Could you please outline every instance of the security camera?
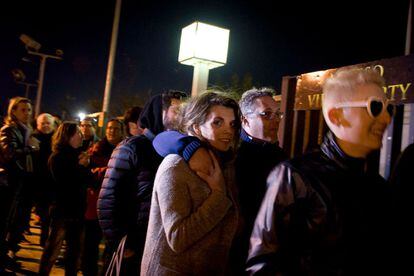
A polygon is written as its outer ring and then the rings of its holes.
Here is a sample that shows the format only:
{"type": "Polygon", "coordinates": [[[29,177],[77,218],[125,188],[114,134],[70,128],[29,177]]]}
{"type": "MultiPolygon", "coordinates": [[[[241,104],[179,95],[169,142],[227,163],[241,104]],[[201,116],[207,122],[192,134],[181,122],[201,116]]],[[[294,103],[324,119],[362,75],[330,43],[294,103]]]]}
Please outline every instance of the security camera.
{"type": "Polygon", "coordinates": [[[27,49],[31,49],[35,51],[39,51],[41,47],[41,44],[36,41],[27,35],[23,34],[21,35],[20,36],[20,40],[25,44],[27,49]]]}
{"type": "Polygon", "coordinates": [[[62,57],[64,53],[63,50],[59,49],[56,49],[55,54],[60,57],[62,57]]]}

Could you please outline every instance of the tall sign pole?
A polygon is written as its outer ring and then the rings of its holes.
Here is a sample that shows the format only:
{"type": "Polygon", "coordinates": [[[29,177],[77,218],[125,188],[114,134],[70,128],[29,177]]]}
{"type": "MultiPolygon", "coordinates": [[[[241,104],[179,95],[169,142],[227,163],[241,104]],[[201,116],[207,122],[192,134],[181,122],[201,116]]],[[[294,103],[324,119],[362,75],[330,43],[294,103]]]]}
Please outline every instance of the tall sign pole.
{"type": "Polygon", "coordinates": [[[99,128],[100,126],[103,134],[103,132],[106,124],[109,107],[111,92],[113,76],[113,69],[115,61],[116,50],[119,25],[120,16],[121,8],[121,0],[116,0],[116,4],[112,32],[110,50],[106,79],[104,97],[102,110],[99,121],[99,128]]]}
{"type": "MultiPolygon", "coordinates": [[[[408,103],[404,105],[404,111],[403,120],[401,146],[401,151],[403,151],[409,144],[413,143],[414,139],[414,103],[408,103]]],[[[412,52],[413,43],[412,28],[412,21],[413,13],[412,0],[410,0],[408,11],[407,23],[406,36],[405,51],[405,55],[410,55],[412,52]]]]}

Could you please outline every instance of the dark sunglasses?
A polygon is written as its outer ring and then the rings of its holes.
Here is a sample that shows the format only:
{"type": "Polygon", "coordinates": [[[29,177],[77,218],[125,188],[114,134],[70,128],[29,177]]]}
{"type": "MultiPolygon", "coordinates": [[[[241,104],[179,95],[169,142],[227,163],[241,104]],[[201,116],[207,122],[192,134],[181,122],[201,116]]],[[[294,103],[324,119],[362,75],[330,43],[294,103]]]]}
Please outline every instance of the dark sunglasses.
{"type": "Polygon", "coordinates": [[[373,118],[375,118],[379,116],[385,109],[391,118],[394,114],[395,110],[395,106],[388,100],[384,100],[380,98],[375,97],[371,97],[367,99],[369,100],[364,101],[348,102],[339,103],[334,106],[335,108],[354,107],[366,107],[367,109],[368,114],[373,118]]]}

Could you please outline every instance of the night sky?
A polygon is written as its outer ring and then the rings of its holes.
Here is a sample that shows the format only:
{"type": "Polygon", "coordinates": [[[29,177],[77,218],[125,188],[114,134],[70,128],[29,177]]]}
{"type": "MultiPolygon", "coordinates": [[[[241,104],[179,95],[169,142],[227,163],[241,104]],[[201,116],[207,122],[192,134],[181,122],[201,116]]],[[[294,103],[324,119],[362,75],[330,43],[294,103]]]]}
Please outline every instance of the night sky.
{"type": "MultiPolygon", "coordinates": [[[[327,4],[307,0],[305,4],[298,1],[224,1],[151,1],[123,0],[111,102],[111,109],[117,114],[122,99],[147,97],[167,89],[174,89],[191,92],[192,67],[179,64],[177,60],[181,29],[197,20],[230,29],[228,63],[223,67],[210,71],[209,84],[229,85],[236,74],[240,79],[249,74],[252,78],[252,83],[257,86],[270,86],[280,91],[281,77],[404,55],[408,0],[378,1],[331,1],[327,4]]],[[[27,34],[42,44],[41,52],[54,54],[55,49],[63,49],[65,58],[61,61],[47,60],[41,111],[61,114],[64,108],[74,114],[81,110],[94,113],[93,103],[101,108],[103,99],[115,0],[89,1],[16,1],[0,8],[0,113],[5,115],[8,98],[25,94],[25,87],[15,83],[11,73],[12,68],[21,68],[25,73],[27,82],[35,82],[38,76],[39,62],[36,57],[27,55],[24,45],[19,39],[21,33],[27,34]],[[23,57],[30,57],[32,62],[22,61],[23,57]]],[[[35,99],[36,88],[32,88],[30,98],[35,99]]]]}

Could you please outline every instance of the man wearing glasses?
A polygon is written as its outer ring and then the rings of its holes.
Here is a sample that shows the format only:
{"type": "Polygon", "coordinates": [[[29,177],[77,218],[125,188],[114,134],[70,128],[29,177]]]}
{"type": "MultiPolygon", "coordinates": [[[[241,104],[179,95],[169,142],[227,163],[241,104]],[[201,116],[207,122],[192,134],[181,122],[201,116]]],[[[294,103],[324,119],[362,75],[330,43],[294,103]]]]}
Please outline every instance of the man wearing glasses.
{"type": "Polygon", "coordinates": [[[330,130],[327,134],[318,152],[313,152],[292,160],[284,162],[275,167],[268,179],[268,188],[255,222],[251,237],[247,271],[251,274],[260,275],[352,275],[387,274],[388,257],[390,220],[389,193],[384,179],[375,172],[366,170],[366,159],[368,154],[381,148],[383,133],[390,122],[394,107],[387,101],[382,88],[384,81],[377,72],[369,70],[348,69],[339,71],[325,82],[323,89],[324,96],[322,105],[324,118],[330,130]]]}
{"type": "Polygon", "coordinates": [[[287,157],[283,151],[278,145],[278,140],[277,135],[280,121],[283,115],[280,111],[278,103],[273,98],[274,94],[273,90],[266,88],[254,88],[243,93],[242,97],[239,104],[242,115],[242,128],[240,136],[241,140],[240,146],[236,158],[236,175],[237,185],[239,189],[239,196],[241,213],[244,220],[244,226],[239,241],[235,243],[241,264],[235,266],[243,268],[247,257],[250,236],[254,223],[257,214],[266,191],[266,179],[273,168],[287,157]]]}
{"type": "Polygon", "coordinates": [[[95,128],[95,124],[93,119],[88,117],[81,120],[81,121],[79,125],[83,136],[83,140],[81,148],[82,151],[86,151],[92,146],[96,143],[100,141],[99,137],[96,135],[95,128]]]}

